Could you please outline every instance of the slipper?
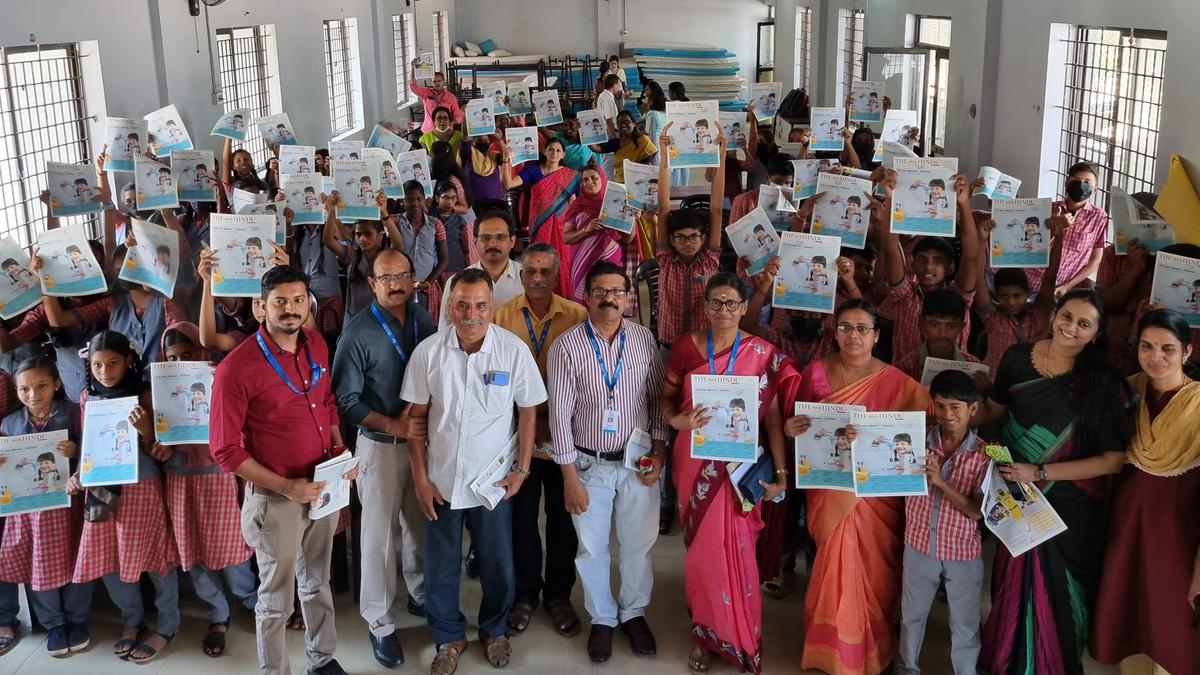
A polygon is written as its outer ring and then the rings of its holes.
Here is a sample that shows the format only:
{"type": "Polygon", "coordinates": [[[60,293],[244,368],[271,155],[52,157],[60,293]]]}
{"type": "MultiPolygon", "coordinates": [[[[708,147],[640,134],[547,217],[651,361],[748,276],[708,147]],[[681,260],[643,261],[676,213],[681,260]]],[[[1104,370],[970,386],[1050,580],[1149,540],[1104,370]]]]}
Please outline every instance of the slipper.
{"type": "Polygon", "coordinates": [[[148,628],[144,625],[139,625],[135,636],[131,638],[122,637],[115,642],[113,646],[113,654],[119,658],[125,659],[138,643],[141,637],[148,628]]]}
{"type": "Polygon", "coordinates": [[[431,665],[431,675],[452,675],[457,669],[462,652],[466,650],[468,644],[465,639],[460,639],[452,642],[439,645],[435,656],[431,665]]]}
{"type": "Polygon", "coordinates": [[[533,605],[527,602],[516,602],[511,609],[507,617],[507,623],[509,630],[516,634],[523,633],[529,626],[534,609],[533,605]]]}
{"type": "Polygon", "coordinates": [[[511,644],[507,635],[503,635],[495,637],[487,637],[481,633],[478,636],[485,649],[485,655],[488,662],[495,668],[501,668],[505,667],[509,664],[511,656],[511,644]]]}
{"type": "Polygon", "coordinates": [[[226,638],[230,621],[228,619],[223,622],[217,622],[209,624],[208,628],[208,632],[204,638],[202,644],[203,651],[207,656],[215,658],[224,654],[226,646],[226,638]],[[213,629],[219,626],[223,626],[226,630],[221,632],[213,629]]]}
{"type": "Polygon", "coordinates": [[[168,646],[175,636],[175,634],[159,634],[152,631],[140,642],[131,650],[128,659],[131,662],[140,664],[148,662],[156,657],[168,646]],[[149,646],[143,641],[154,635],[158,635],[164,639],[164,644],[159,650],[149,646]],[[147,654],[142,657],[136,657],[131,654],[135,651],[139,651],[147,654]]]}
{"type": "Polygon", "coordinates": [[[581,632],[581,622],[569,599],[560,599],[545,603],[546,608],[551,617],[557,632],[564,637],[573,637],[581,632]]]}
{"type": "Polygon", "coordinates": [[[0,637],[0,655],[3,655],[13,648],[20,638],[18,630],[20,624],[18,620],[14,620],[2,626],[8,628],[13,632],[13,636],[0,637]]]}

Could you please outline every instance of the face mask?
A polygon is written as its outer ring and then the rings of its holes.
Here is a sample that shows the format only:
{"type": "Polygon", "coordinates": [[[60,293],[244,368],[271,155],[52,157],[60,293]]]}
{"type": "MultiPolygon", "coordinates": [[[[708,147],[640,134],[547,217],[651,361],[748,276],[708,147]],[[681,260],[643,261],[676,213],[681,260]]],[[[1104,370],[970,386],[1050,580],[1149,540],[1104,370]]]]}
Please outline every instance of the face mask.
{"type": "Polygon", "coordinates": [[[1091,184],[1075,179],[1070,181],[1066,184],[1065,193],[1068,198],[1074,202],[1083,202],[1089,199],[1093,191],[1091,184]]]}

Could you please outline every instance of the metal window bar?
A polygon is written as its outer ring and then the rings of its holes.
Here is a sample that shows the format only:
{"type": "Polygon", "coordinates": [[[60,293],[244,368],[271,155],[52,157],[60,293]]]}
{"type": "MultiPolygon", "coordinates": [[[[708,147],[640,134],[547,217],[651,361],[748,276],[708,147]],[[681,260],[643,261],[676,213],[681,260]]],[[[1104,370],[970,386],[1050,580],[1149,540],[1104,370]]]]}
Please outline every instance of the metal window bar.
{"type": "Polygon", "coordinates": [[[324,20],[324,37],[327,78],[327,91],[330,113],[332,135],[336,136],[352,130],[355,124],[353,93],[353,56],[350,41],[349,31],[353,24],[353,20],[341,19],[324,20]]]}
{"type": "Polygon", "coordinates": [[[842,70],[844,77],[842,84],[842,100],[836,103],[839,108],[850,95],[852,83],[857,80],[861,82],[865,77],[865,9],[840,10],[844,19],[843,32],[841,37],[842,55],[842,70]]]}
{"type": "MultiPolygon", "coordinates": [[[[275,78],[270,75],[268,70],[265,38],[270,37],[270,26],[256,26],[227,28],[215,30],[218,60],[225,112],[240,109],[250,109],[254,117],[271,115],[271,93],[276,85],[275,78]]],[[[256,165],[263,166],[268,161],[269,151],[255,124],[248,124],[246,130],[246,140],[242,142],[233,141],[235,149],[244,149],[251,153],[256,165]]]]}
{"type": "Polygon", "coordinates": [[[797,27],[798,42],[796,83],[797,87],[810,92],[812,36],[812,19],[813,11],[811,7],[797,7],[798,16],[797,27]]]}
{"type": "Polygon", "coordinates": [[[443,10],[433,11],[432,15],[434,42],[433,48],[435,71],[444,71],[446,63],[449,59],[450,49],[448,31],[448,13],[443,10]]]}
{"type": "Polygon", "coordinates": [[[414,12],[392,15],[397,94],[397,105],[403,105],[416,98],[409,89],[409,74],[412,68],[411,63],[417,58],[414,18],[414,12]]]}
{"type": "Polygon", "coordinates": [[[1070,166],[1079,161],[1088,161],[1097,168],[1097,188],[1102,194],[1100,202],[1107,210],[1112,187],[1118,187],[1130,193],[1154,191],[1166,52],[1166,33],[1159,31],[1137,31],[1130,29],[1079,26],[1066,43],[1068,48],[1067,73],[1063,103],[1060,107],[1062,116],[1059,175],[1064,179],[1070,166]]]}
{"type": "MultiPolygon", "coordinates": [[[[48,44],[0,48],[0,236],[9,236],[22,247],[30,247],[46,226],[48,208],[40,202],[40,194],[47,186],[46,161],[85,163],[92,161],[89,127],[92,120],[86,110],[81,63],[82,55],[77,44],[48,44]]],[[[90,215],[86,220],[91,236],[99,236],[99,218],[90,215]]]]}

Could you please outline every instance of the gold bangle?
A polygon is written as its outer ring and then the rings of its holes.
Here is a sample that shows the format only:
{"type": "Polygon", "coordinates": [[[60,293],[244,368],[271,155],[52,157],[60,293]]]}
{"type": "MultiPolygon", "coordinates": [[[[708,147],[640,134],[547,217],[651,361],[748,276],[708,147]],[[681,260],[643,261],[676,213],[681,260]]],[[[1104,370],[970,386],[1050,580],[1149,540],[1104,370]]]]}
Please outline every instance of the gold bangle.
{"type": "Polygon", "coordinates": [[[788,471],[785,469],[778,469],[775,471],[775,475],[787,475],[788,471]]]}

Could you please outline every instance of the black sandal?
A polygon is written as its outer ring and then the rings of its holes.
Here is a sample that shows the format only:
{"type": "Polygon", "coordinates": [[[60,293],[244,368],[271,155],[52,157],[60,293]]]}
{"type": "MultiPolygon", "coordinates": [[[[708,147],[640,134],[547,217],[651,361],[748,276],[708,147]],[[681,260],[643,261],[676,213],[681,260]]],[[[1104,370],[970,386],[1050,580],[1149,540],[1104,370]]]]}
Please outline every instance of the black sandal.
{"type": "Polygon", "coordinates": [[[527,602],[516,602],[511,609],[507,617],[507,624],[510,631],[515,634],[523,633],[529,626],[534,609],[533,605],[527,602]]]}
{"type": "Polygon", "coordinates": [[[143,624],[136,627],[136,632],[133,638],[122,637],[115,642],[113,646],[113,654],[119,658],[126,659],[136,646],[147,629],[147,626],[143,624]]]}
{"type": "Polygon", "coordinates": [[[202,642],[202,649],[206,656],[213,657],[218,657],[224,654],[226,647],[226,638],[230,622],[228,619],[222,622],[209,623],[208,631],[202,642]],[[227,630],[221,631],[213,630],[220,625],[227,630]]]}
{"type": "Polygon", "coordinates": [[[152,631],[146,636],[129,652],[128,661],[139,664],[148,662],[155,658],[168,646],[175,636],[175,634],[162,634],[152,631]],[[158,635],[164,639],[163,647],[156,649],[145,644],[145,640],[155,635],[158,635]],[[143,652],[147,656],[139,657],[132,656],[135,651],[143,652]]]}
{"type": "Polygon", "coordinates": [[[8,636],[0,637],[0,655],[3,655],[13,648],[20,638],[19,633],[19,629],[20,621],[14,620],[0,626],[1,627],[9,628],[13,632],[13,636],[8,636]]]}

